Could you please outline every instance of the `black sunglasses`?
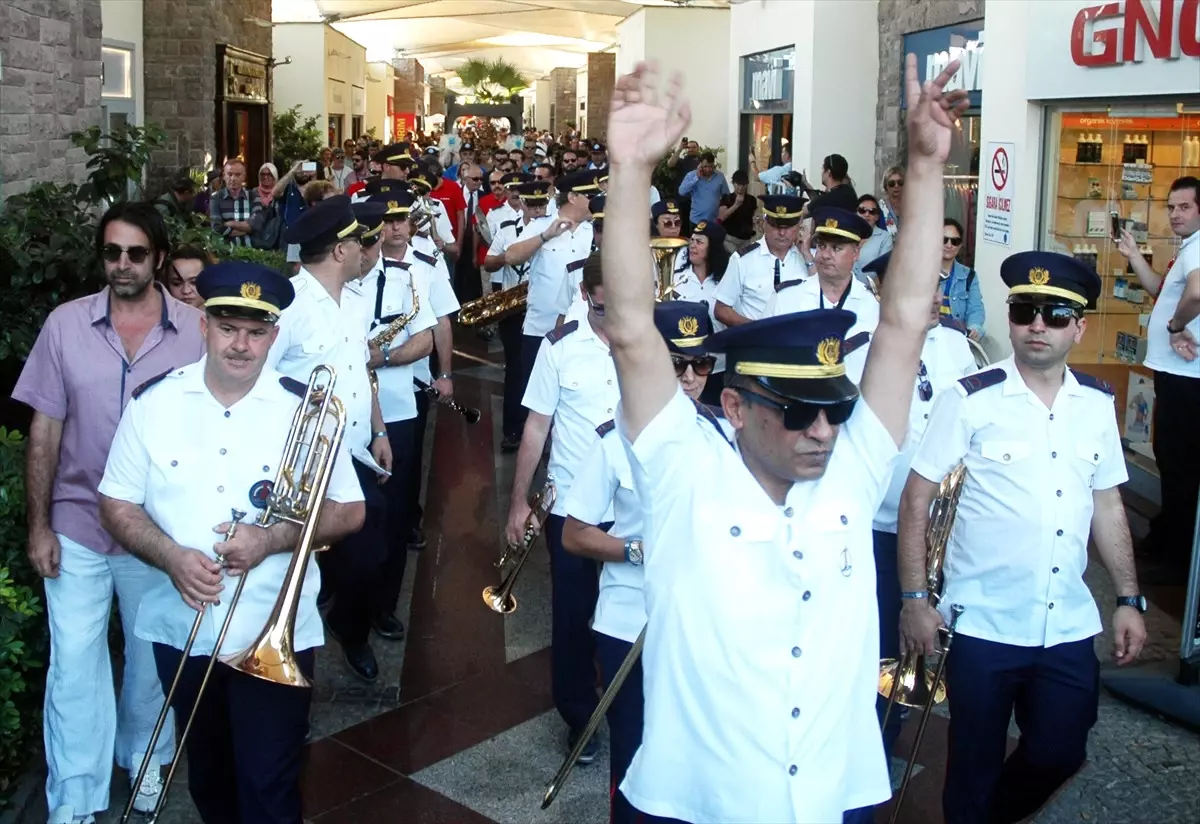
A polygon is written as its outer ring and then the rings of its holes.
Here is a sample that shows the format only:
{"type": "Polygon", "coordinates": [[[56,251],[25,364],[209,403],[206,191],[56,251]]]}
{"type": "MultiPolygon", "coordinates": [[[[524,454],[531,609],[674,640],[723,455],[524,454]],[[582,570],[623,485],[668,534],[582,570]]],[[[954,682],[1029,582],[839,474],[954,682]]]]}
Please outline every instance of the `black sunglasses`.
{"type": "Polygon", "coordinates": [[[676,377],[682,377],[690,365],[696,377],[705,377],[711,374],[716,364],[716,358],[712,356],[704,356],[693,358],[671,355],[676,377]]]}
{"type": "Polygon", "coordinates": [[[851,415],[857,402],[857,397],[852,399],[831,404],[818,404],[801,401],[778,402],[752,391],[745,389],[736,389],[740,394],[752,403],[756,403],[782,412],[784,428],[790,431],[805,431],[813,425],[822,411],[825,413],[826,419],[831,426],[837,426],[845,423],[851,415]]]}
{"type": "Polygon", "coordinates": [[[483,176],[466,176],[464,179],[474,182],[480,182],[483,180],[483,176]]]}
{"type": "Polygon", "coordinates": [[[869,208],[861,207],[857,209],[858,214],[863,215],[876,215],[880,214],[880,210],[869,208]]]}
{"type": "Polygon", "coordinates": [[[962,237],[955,237],[943,236],[943,244],[949,244],[955,247],[961,246],[962,242],[962,237]]]}
{"type": "Polygon", "coordinates": [[[142,264],[147,258],[151,251],[148,247],[138,245],[129,247],[124,247],[114,244],[105,244],[101,249],[101,256],[107,263],[116,263],[121,259],[122,253],[127,254],[130,262],[136,265],[142,264]]]}
{"type": "Polygon", "coordinates": [[[1018,326],[1027,326],[1033,323],[1036,316],[1040,314],[1044,323],[1048,328],[1059,329],[1067,328],[1073,319],[1077,319],[1080,315],[1074,307],[1053,304],[1013,303],[1008,305],[1008,314],[1010,322],[1018,326]]]}
{"type": "Polygon", "coordinates": [[[886,188],[896,188],[904,186],[904,181],[901,179],[893,179],[886,181],[886,188]]]}
{"type": "Polygon", "coordinates": [[[918,376],[918,395],[921,401],[926,402],[931,401],[933,394],[933,389],[931,384],[928,379],[928,374],[926,366],[922,360],[919,365],[918,376]]]}

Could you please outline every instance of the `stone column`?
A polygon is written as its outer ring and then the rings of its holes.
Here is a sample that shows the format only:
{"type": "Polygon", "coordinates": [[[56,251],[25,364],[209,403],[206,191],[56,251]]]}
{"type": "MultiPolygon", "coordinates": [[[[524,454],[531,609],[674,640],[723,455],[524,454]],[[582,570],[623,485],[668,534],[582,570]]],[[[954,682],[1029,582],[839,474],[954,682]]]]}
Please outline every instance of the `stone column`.
{"type": "Polygon", "coordinates": [[[605,138],[607,123],[616,77],[616,54],[612,52],[595,52],[588,54],[587,71],[587,108],[586,119],[589,136],[601,139],[605,138]]]}

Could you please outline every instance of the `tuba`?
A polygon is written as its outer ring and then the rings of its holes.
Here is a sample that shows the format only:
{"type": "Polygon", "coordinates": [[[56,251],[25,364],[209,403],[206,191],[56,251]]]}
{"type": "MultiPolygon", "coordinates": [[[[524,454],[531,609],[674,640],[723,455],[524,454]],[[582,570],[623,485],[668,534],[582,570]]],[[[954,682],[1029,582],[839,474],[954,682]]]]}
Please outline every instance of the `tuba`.
{"type": "Polygon", "coordinates": [[[500,585],[486,587],[482,593],[483,600],[491,610],[503,614],[508,614],[517,610],[517,601],[512,593],[517,578],[528,558],[538,531],[535,526],[539,527],[544,524],[556,500],[556,491],[553,476],[547,475],[543,488],[533,496],[530,502],[531,511],[525,522],[522,542],[516,546],[507,545],[495,567],[502,569],[511,559],[513,563],[511,569],[504,577],[500,585]]]}
{"type": "Polygon", "coordinates": [[[503,290],[493,292],[480,298],[467,302],[460,307],[458,318],[460,324],[469,327],[491,324],[520,312],[525,311],[529,286],[528,280],[503,290]]]}
{"type": "Polygon", "coordinates": [[[659,302],[673,300],[677,298],[674,287],[674,262],[677,251],[688,246],[690,242],[683,238],[654,237],[650,239],[649,245],[654,261],[657,275],[655,300],[659,302]]]}
{"type": "MultiPolygon", "coordinates": [[[[298,608],[307,567],[313,551],[320,514],[346,424],[346,415],[342,403],[332,394],[336,376],[332,368],[324,364],[314,369],[303,399],[293,417],[278,471],[265,508],[255,523],[264,527],[283,520],[301,526],[301,535],[292,555],[282,588],[266,624],[256,641],[247,649],[233,655],[221,656],[221,649],[251,569],[240,576],[196,696],[182,732],[156,806],[145,821],[154,824],[160,816],[214,666],[218,661],[239,671],[281,684],[299,687],[311,686],[297,664],[293,643],[298,608]]],[[[205,613],[198,612],[133,784],[139,787],[154,757],[154,752],[205,613]]],[[[231,539],[245,513],[234,509],[232,524],[224,540],[231,539]]],[[[120,820],[124,824],[131,816],[137,791],[132,792],[120,820]]]]}

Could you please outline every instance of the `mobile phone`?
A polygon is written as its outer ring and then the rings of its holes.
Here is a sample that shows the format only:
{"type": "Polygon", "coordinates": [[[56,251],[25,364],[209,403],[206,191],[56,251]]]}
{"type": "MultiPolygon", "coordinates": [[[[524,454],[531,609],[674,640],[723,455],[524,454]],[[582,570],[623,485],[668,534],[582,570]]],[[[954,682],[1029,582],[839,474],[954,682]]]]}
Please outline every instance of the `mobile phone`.
{"type": "Polygon", "coordinates": [[[1121,234],[1122,230],[1119,212],[1115,211],[1110,211],[1111,235],[1113,242],[1119,243],[1121,239],[1121,234]]]}
{"type": "Polygon", "coordinates": [[[317,163],[314,161],[307,161],[302,163],[300,171],[305,172],[316,172],[317,168],[317,163]]]}

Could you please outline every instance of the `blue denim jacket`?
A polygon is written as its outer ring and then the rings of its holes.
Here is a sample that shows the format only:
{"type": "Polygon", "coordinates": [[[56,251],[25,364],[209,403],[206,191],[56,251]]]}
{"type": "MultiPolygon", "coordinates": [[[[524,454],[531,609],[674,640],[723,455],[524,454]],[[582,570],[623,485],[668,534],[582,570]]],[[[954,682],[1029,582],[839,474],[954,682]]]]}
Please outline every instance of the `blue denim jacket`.
{"type": "Polygon", "coordinates": [[[983,336],[986,317],[977,271],[969,286],[967,282],[970,268],[955,260],[948,279],[943,282],[943,295],[948,291],[950,314],[953,318],[965,324],[970,329],[983,336]]]}

